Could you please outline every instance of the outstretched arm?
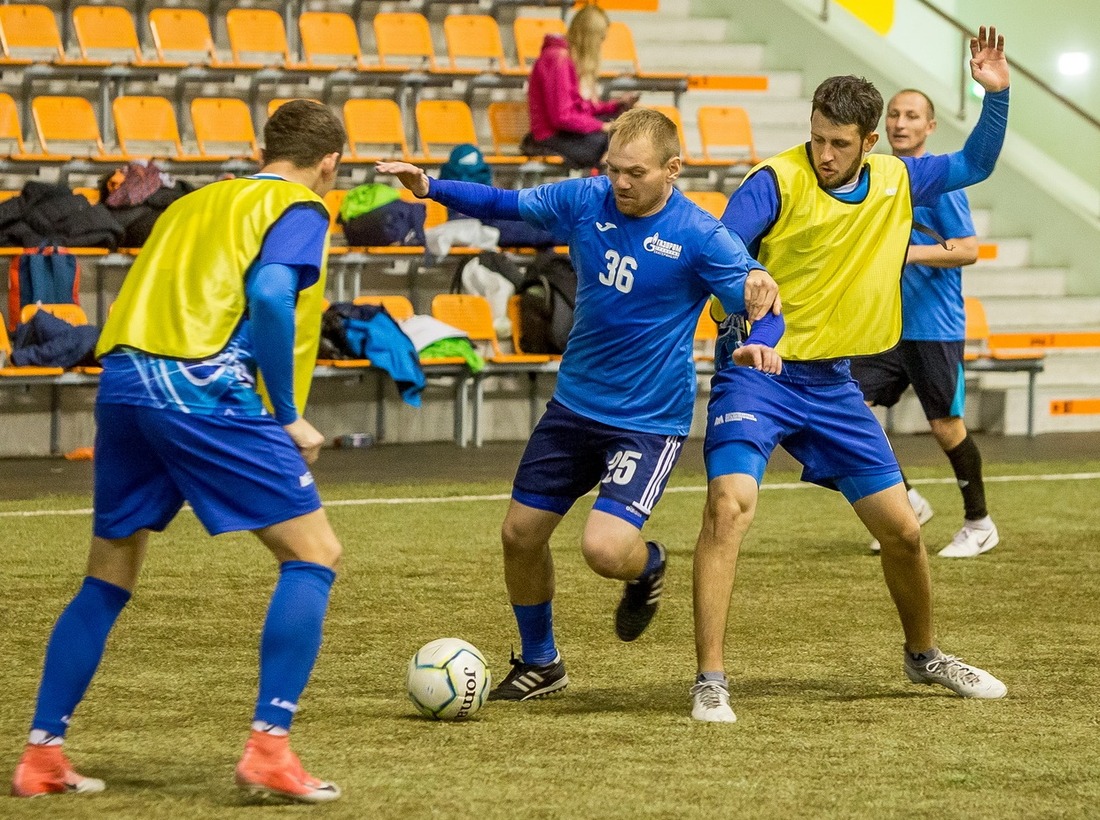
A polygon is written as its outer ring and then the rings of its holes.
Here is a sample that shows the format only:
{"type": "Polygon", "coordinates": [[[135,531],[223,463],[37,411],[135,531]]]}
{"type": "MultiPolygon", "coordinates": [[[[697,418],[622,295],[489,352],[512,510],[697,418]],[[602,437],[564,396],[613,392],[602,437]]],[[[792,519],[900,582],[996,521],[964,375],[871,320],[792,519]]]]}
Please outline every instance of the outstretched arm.
{"type": "Polygon", "coordinates": [[[1007,127],[1009,100],[1009,67],[1004,52],[1004,37],[997,34],[995,27],[983,27],[970,44],[972,57],[970,64],[972,77],[986,92],[980,117],[961,151],[941,156],[905,159],[911,171],[913,201],[915,205],[929,205],[944,192],[963,188],[981,182],[991,174],[1002,147],[1007,127]]]}
{"type": "Polygon", "coordinates": [[[476,183],[434,179],[428,176],[423,169],[406,162],[381,162],[375,167],[378,173],[395,175],[403,185],[419,198],[430,198],[471,217],[479,219],[495,219],[518,220],[522,218],[519,209],[519,192],[476,183]]]}

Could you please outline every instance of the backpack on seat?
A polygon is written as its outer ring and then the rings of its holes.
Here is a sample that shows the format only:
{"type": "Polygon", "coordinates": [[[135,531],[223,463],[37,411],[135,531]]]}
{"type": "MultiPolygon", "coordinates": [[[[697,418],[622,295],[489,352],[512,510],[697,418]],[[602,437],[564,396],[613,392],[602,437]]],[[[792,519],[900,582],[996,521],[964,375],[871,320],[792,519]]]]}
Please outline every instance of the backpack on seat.
{"type": "Polygon", "coordinates": [[[540,254],[529,266],[524,280],[516,290],[520,297],[520,342],[524,351],[530,353],[563,354],[573,322],[577,288],[577,277],[572,265],[567,257],[555,254],[540,254]]]}
{"type": "Polygon", "coordinates": [[[75,256],[59,246],[44,244],[36,249],[25,249],[23,253],[12,258],[9,267],[9,331],[16,331],[23,306],[36,303],[57,304],[70,303],[79,305],[80,270],[75,256]]]}

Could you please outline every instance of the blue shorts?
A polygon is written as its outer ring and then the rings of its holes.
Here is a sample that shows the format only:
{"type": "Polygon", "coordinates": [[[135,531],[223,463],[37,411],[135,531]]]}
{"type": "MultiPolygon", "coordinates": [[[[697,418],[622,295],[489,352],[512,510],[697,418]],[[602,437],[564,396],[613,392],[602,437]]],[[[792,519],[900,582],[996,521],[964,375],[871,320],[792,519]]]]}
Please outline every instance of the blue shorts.
{"type": "Polygon", "coordinates": [[[577,499],[598,485],[600,489],[594,508],[618,517],[641,529],[662,495],[669,476],[681,453],[684,436],[636,432],[615,427],[581,416],[552,399],[532,434],[517,470],[512,498],[527,506],[564,515],[577,499]]]}
{"type": "Polygon", "coordinates": [[[126,538],[142,529],[162,531],[177,514],[186,499],[209,534],[264,528],[320,509],[320,496],[303,458],[282,426],[271,416],[212,416],[130,405],[97,403],[94,472],[94,535],[107,539],[126,538]]]}
{"type": "Polygon", "coordinates": [[[805,383],[741,367],[729,367],[713,377],[704,450],[708,479],[733,473],[752,474],[759,484],[772,451],[781,444],[804,468],[801,480],[841,491],[850,503],[902,482],[900,468],[882,427],[865,403],[857,382],[850,379],[805,383]]]}

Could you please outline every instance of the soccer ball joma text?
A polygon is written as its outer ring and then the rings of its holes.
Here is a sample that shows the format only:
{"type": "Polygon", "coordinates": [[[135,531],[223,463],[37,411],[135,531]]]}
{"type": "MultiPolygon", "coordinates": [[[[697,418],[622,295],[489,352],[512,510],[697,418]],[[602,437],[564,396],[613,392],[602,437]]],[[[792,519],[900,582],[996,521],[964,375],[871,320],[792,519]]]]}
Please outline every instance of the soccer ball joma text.
{"type": "Polygon", "coordinates": [[[441,638],[427,643],[416,652],[409,662],[406,682],[409,698],[421,713],[427,717],[439,720],[464,720],[475,714],[484,703],[491,687],[491,675],[484,657],[479,650],[468,642],[455,638],[441,638]]]}

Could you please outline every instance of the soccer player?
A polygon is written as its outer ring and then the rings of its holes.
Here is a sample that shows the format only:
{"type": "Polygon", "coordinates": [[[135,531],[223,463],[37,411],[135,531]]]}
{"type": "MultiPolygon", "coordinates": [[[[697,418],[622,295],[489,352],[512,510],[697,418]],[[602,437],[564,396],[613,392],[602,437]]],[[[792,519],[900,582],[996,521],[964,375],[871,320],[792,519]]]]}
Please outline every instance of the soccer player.
{"type": "Polygon", "coordinates": [[[236,784],[247,791],[314,803],[335,800],[341,789],[308,774],[290,748],[287,735],[321,644],[322,627],[341,546],[327,519],[307,464],[316,460],[324,437],[302,416],[316,359],[327,254],[328,214],[321,196],[333,187],[345,136],[341,122],[326,106],[300,99],[281,106],[264,127],[264,167],[254,176],[213,183],[175,202],[161,217],[128,274],[97,348],[104,368],[97,397],[93,532],[87,574],[78,593],[60,616],[50,638],[29,741],[13,775],[14,796],[102,792],[105,782],[76,773],[61,749],[70,721],[98,666],[110,630],[133,593],[152,531],[163,531],[187,500],[210,534],[251,529],[281,565],[260,641],[259,691],[249,739],[236,770],[236,784]],[[261,376],[269,406],[256,388],[261,376]]]}
{"type": "MultiPolygon", "coordinates": [[[[964,502],[964,523],[951,542],[938,553],[942,557],[976,557],[999,544],[999,533],[987,511],[980,450],[968,433],[964,423],[965,383],[963,368],[965,321],[961,266],[977,261],[978,245],[965,191],[955,190],[943,194],[930,205],[914,208],[914,222],[946,239],[942,245],[925,232],[913,230],[902,279],[902,339],[897,347],[881,354],[852,360],[852,372],[869,404],[890,407],[896,404],[908,386],[912,385],[936,439],[952,465],[964,502]]],[[[918,157],[926,155],[926,140],[936,129],[935,109],[931,99],[918,89],[906,89],[895,94],[886,107],[886,134],[895,157],[918,157]]],[[[931,505],[902,476],[909,498],[921,525],[933,516],[931,505]]],[[[870,547],[876,553],[881,547],[876,539],[870,547]]]]}
{"type": "Polygon", "coordinates": [[[504,680],[491,692],[490,699],[520,701],[564,690],[569,680],[551,628],[554,569],[548,541],[575,500],[597,486],[600,492],[584,528],[581,548],[588,565],[600,576],[627,582],[615,616],[615,632],[624,642],[638,639],[658,609],[666,563],[665,547],[641,537],[641,530],[661,496],[691,422],[696,386],[691,350],[697,320],[709,294],[715,294],[728,311],[758,320],[746,346],[737,351],[737,363],[776,373],[781,366],[772,348],[783,330],[774,282],[719,223],[692,203],[673,186],[682,166],[676,125],[659,112],[637,108],[619,117],[611,132],[607,176],[574,179],[520,191],[429,178],[420,168],[400,162],[378,164],[378,172],[394,174],[419,197],[427,196],[474,217],[521,219],[568,239],[571,259],[579,277],[574,323],[560,367],[555,392],[530,439],[516,473],[510,505],[502,527],[505,580],[521,638],[521,654],[504,680]]]}
{"type": "Polygon", "coordinates": [[[905,638],[904,671],[913,682],[941,684],[966,697],[1000,698],[1007,689],[997,678],[938,650],[933,629],[929,569],[919,527],[887,439],[850,374],[848,357],[879,353],[894,346],[901,335],[900,276],[908,246],[914,206],[934,202],[943,192],[976,183],[991,174],[1003,140],[1007,118],[1009,74],[1001,37],[983,27],[971,43],[971,74],[986,90],[981,117],[961,152],[943,156],[911,158],[872,154],[883,99],[869,81],[849,76],[827,78],[814,93],[809,140],[762,163],[733,195],[722,220],[776,277],[783,299],[787,332],[776,349],[784,361],[783,373],[774,375],[739,367],[722,367],[713,378],[705,446],[708,493],[694,564],[694,605],[698,675],[693,690],[692,717],[708,722],[734,722],[724,667],[724,639],[739,547],[754,517],[760,483],[770,454],[780,443],[804,465],[803,480],[840,490],[873,536],[880,541],[884,577],[900,617],[905,638]]]}

